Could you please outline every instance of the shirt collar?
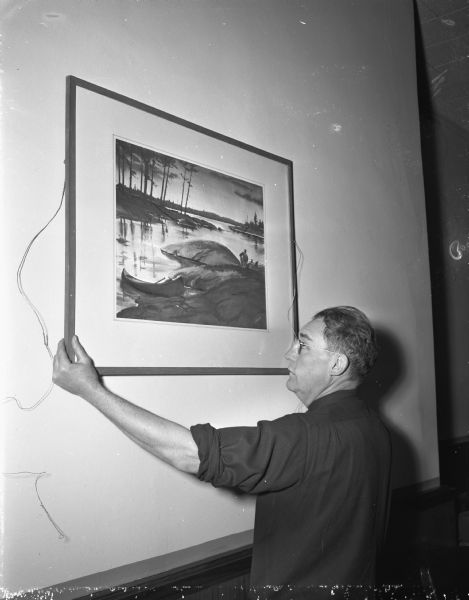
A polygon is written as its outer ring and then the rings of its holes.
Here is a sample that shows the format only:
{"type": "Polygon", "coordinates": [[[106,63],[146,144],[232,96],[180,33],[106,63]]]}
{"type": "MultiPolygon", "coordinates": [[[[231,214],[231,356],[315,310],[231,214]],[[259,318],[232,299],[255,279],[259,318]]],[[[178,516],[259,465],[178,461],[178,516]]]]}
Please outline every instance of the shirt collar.
{"type": "Polygon", "coordinates": [[[313,401],[308,408],[308,412],[313,412],[326,410],[330,407],[342,402],[347,401],[354,400],[355,402],[359,401],[356,388],[354,389],[339,390],[326,395],[319,398],[313,401]]]}

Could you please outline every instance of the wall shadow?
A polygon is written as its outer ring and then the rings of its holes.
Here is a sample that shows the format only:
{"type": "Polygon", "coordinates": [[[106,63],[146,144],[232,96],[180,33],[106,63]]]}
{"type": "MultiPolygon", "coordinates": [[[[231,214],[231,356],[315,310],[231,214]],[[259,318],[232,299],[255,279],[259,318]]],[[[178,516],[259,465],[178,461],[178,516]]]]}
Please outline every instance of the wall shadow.
{"type": "MultiPolygon", "coordinates": [[[[393,333],[387,329],[375,327],[379,349],[378,359],[373,369],[358,390],[360,397],[365,400],[370,409],[377,412],[390,433],[392,445],[392,473],[391,484],[393,488],[398,486],[415,484],[418,475],[417,464],[417,455],[409,437],[386,417],[386,405],[398,391],[407,373],[407,368],[402,347],[393,333]]],[[[391,583],[404,583],[406,570],[408,568],[409,557],[413,556],[413,542],[419,535],[419,521],[416,517],[415,509],[412,505],[413,499],[409,500],[408,491],[405,486],[403,489],[394,489],[390,501],[388,522],[385,543],[378,558],[377,571],[377,583],[381,585],[391,583]]],[[[411,568],[413,577],[419,569],[411,568]]]]}
{"type": "Polygon", "coordinates": [[[417,456],[414,448],[407,436],[386,417],[385,406],[404,380],[407,371],[402,348],[397,339],[389,330],[382,328],[375,328],[379,349],[378,359],[372,371],[359,388],[359,394],[366,402],[370,409],[375,410],[380,416],[391,435],[393,459],[393,471],[392,482],[405,482],[414,483],[417,479],[417,456]]]}

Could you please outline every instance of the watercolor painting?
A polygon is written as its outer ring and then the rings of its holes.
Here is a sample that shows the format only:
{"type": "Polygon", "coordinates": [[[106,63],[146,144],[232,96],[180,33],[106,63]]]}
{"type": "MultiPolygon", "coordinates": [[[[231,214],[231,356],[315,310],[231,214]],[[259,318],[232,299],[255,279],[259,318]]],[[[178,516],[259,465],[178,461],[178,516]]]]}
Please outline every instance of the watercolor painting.
{"type": "Polygon", "coordinates": [[[263,186],[115,137],[115,220],[116,318],[265,330],[267,326],[264,233],[264,193],[263,186]]]}

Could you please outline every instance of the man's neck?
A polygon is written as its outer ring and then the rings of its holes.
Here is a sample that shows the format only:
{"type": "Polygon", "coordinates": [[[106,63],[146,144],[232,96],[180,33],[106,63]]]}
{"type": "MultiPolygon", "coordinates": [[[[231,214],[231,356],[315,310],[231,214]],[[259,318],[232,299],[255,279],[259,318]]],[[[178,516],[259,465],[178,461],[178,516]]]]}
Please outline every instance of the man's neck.
{"type": "Polygon", "coordinates": [[[338,381],[334,379],[328,386],[307,405],[309,407],[314,401],[338,391],[353,390],[358,387],[358,383],[350,379],[346,379],[338,381]]]}

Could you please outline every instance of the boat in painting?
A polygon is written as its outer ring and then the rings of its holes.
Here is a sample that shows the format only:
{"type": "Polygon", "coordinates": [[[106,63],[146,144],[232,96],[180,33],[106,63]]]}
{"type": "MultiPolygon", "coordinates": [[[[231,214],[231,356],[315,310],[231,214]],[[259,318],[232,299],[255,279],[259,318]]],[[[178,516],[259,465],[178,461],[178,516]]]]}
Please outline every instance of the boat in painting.
{"type": "Polygon", "coordinates": [[[121,286],[129,286],[134,289],[150,295],[164,297],[168,298],[178,296],[182,296],[184,292],[184,285],[183,278],[179,276],[173,279],[166,279],[155,282],[150,282],[139,279],[132,276],[123,268],[121,276],[121,286]]]}

